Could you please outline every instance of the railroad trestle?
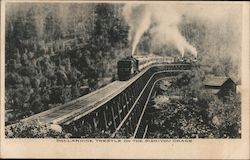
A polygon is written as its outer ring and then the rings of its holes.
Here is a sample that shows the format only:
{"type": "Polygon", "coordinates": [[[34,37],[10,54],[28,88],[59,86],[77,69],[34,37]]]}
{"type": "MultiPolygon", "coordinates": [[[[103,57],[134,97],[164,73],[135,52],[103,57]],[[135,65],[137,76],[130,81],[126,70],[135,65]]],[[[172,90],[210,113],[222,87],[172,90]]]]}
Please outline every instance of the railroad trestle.
{"type": "Polygon", "coordinates": [[[92,138],[96,136],[94,133],[102,134],[103,133],[108,133],[106,137],[115,138],[117,137],[122,138],[134,137],[135,138],[142,137],[146,126],[141,121],[146,108],[147,104],[154,92],[154,86],[157,80],[161,79],[164,77],[170,77],[177,76],[179,73],[187,71],[190,69],[189,67],[172,70],[168,70],[162,66],[160,67],[154,67],[150,68],[141,76],[137,79],[130,85],[117,95],[111,99],[106,103],[102,105],[93,111],[73,121],[67,122],[60,124],[65,131],[71,133],[73,136],[78,138],[83,137],[87,137],[92,138]]]}

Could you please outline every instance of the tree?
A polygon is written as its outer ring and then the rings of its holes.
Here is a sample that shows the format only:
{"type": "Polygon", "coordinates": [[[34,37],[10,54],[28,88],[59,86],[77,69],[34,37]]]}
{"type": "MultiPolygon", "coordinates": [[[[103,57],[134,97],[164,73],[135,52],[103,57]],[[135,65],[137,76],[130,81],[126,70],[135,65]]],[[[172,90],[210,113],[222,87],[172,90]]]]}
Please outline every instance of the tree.
{"type": "Polygon", "coordinates": [[[48,42],[49,41],[58,39],[62,37],[61,22],[59,18],[56,14],[51,11],[52,12],[49,12],[45,18],[44,27],[44,33],[46,34],[48,42]]]}
{"type": "Polygon", "coordinates": [[[36,23],[35,18],[36,14],[34,9],[32,6],[27,12],[25,19],[26,17],[26,23],[23,25],[25,25],[23,36],[24,39],[35,39],[37,36],[36,23]]]}

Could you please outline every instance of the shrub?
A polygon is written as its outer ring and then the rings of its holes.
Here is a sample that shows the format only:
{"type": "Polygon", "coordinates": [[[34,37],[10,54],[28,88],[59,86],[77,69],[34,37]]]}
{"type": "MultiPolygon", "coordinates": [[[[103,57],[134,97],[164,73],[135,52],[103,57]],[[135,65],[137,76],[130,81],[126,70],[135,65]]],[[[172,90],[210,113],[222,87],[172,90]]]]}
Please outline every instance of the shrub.
{"type": "Polygon", "coordinates": [[[68,135],[64,132],[61,132],[51,129],[52,128],[48,125],[44,125],[39,123],[39,121],[35,120],[34,121],[26,122],[21,122],[8,126],[5,127],[5,134],[6,138],[66,138],[64,137],[68,135]]]}

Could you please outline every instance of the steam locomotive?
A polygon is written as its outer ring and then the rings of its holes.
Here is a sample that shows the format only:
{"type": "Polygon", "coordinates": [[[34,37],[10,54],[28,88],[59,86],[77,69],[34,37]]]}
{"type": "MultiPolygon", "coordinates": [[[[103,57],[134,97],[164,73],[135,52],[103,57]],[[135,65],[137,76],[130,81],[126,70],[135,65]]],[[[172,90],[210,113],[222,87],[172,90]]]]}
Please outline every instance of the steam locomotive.
{"type": "Polygon", "coordinates": [[[122,81],[125,81],[129,79],[133,76],[138,72],[139,72],[139,60],[134,58],[134,57],[130,56],[132,57],[128,57],[118,61],[117,65],[118,73],[118,79],[122,81]]]}
{"type": "Polygon", "coordinates": [[[118,61],[117,65],[118,73],[118,79],[121,81],[125,81],[131,78],[140,71],[148,67],[149,66],[157,64],[166,63],[168,64],[167,67],[168,70],[185,69],[189,69],[191,61],[190,59],[183,58],[169,57],[165,56],[149,55],[137,55],[132,57],[129,57],[125,58],[119,61],[118,61]]]}

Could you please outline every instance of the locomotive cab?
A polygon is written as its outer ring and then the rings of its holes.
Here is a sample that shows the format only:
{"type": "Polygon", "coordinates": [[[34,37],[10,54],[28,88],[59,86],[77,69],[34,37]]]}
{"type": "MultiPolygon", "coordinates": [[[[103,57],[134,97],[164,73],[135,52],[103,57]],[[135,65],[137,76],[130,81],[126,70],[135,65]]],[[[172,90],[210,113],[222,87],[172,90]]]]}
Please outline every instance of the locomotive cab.
{"type": "Polygon", "coordinates": [[[129,79],[135,74],[138,72],[139,62],[138,60],[132,57],[127,57],[129,58],[125,58],[119,61],[118,60],[117,66],[118,70],[117,73],[118,71],[118,76],[119,80],[124,81],[129,79]]]}

